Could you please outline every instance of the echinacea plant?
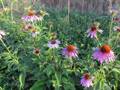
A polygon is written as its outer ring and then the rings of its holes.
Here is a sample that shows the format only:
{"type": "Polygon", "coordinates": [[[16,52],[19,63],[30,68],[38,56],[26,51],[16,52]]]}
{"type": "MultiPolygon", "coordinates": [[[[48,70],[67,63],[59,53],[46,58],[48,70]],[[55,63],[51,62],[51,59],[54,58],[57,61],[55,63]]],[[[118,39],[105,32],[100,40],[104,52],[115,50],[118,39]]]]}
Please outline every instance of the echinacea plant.
{"type": "Polygon", "coordinates": [[[58,48],[60,43],[60,41],[58,40],[54,40],[54,39],[48,42],[48,47],[51,48],[58,48]]]}
{"type": "MultiPolygon", "coordinates": [[[[119,77],[120,73],[120,61],[118,60],[120,55],[119,44],[120,43],[119,38],[119,34],[120,30],[119,23],[115,23],[116,26],[114,27],[113,19],[117,13],[117,12],[113,10],[110,17],[102,17],[94,16],[97,17],[93,20],[93,16],[87,15],[80,15],[80,13],[73,13],[69,12],[69,24],[66,23],[63,12],[58,15],[58,12],[49,11],[51,16],[48,18],[44,18],[45,15],[50,15],[46,11],[40,10],[37,12],[36,6],[34,9],[29,9],[26,15],[22,17],[23,22],[19,22],[15,21],[17,23],[11,24],[11,18],[7,23],[6,19],[0,16],[1,21],[0,22],[0,28],[3,28],[3,30],[0,30],[0,39],[1,43],[0,52],[0,89],[5,87],[5,90],[64,90],[83,90],[83,89],[87,90],[91,89],[92,90],[119,90],[120,84],[119,86],[120,81],[119,77]],[[90,27],[87,31],[87,38],[86,35],[86,28],[92,23],[90,27]],[[95,20],[101,22],[101,26],[97,21],[93,23],[90,21],[95,21],[95,20]],[[93,47],[97,47],[93,51],[92,50],[93,47]],[[6,20],[2,20],[2,18],[6,20]],[[8,32],[9,34],[5,33],[8,32]],[[103,32],[104,29],[104,34],[103,32]]],[[[15,16],[14,19],[18,19],[15,16]]]]}
{"type": "Polygon", "coordinates": [[[88,36],[88,37],[93,38],[97,38],[97,32],[101,33],[102,35],[103,30],[99,29],[99,24],[95,23],[91,26],[91,28],[87,30],[88,36]]]}
{"type": "Polygon", "coordinates": [[[69,58],[73,58],[78,57],[78,54],[77,47],[73,45],[69,45],[67,46],[62,50],[62,54],[66,57],[69,58]]]}
{"type": "Polygon", "coordinates": [[[29,10],[27,15],[23,16],[22,19],[23,21],[28,22],[33,22],[36,21],[34,22],[38,21],[42,21],[43,19],[43,17],[36,15],[36,11],[34,10],[29,10]]]}
{"type": "Polygon", "coordinates": [[[85,73],[82,77],[80,81],[80,84],[83,86],[89,88],[87,87],[93,86],[93,82],[94,78],[88,73],[85,73]]]}
{"type": "Polygon", "coordinates": [[[104,62],[108,63],[115,60],[115,56],[113,51],[111,50],[110,46],[105,44],[106,45],[103,45],[95,50],[93,53],[93,58],[97,60],[99,60],[97,61],[101,64],[104,62]]]}
{"type": "Polygon", "coordinates": [[[16,57],[9,49],[6,44],[3,40],[3,38],[6,34],[7,33],[1,30],[0,31],[0,40],[2,43],[2,44],[5,48],[10,56],[13,60],[14,63],[17,64],[19,63],[18,58],[16,58],[16,57]]]}
{"type": "Polygon", "coordinates": [[[38,57],[40,53],[40,49],[39,48],[35,48],[33,52],[33,54],[37,55],[38,57]]]}

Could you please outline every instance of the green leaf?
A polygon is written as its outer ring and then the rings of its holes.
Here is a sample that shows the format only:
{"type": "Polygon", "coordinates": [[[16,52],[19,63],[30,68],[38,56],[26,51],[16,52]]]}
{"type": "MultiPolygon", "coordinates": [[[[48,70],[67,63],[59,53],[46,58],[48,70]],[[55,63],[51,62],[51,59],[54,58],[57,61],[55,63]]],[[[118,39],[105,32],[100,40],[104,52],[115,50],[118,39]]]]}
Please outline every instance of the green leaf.
{"type": "Polygon", "coordinates": [[[113,71],[111,72],[115,72],[119,74],[120,74],[120,70],[119,70],[115,68],[111,70],[113,71]]]}
{"type": "Polygon", "coordinates": [[[1,86],[0,89],[0,90],[4,90],[1,86]]]}
{"type": "Polygon", "coordinates": [[[94,88],[92,87],[88,87],[90,88],[84,88],[84,90],[94,90],[94,88]]]}
{"type": "Polygon", "coordinates": [[[109,85],[105,83],[104,88],[104,90],[112,90],[109,85]]]}
{"type": "Polygon", "coordinates": [[[20,88],[21,89],[25,88],[24,87],[25,79],[25,74],[23,73],[19,75],[20,88]]]}
{"type": "Polygon", "coordinates": [[[64,84],[63,88],[64,86],[64,90],[76,90],[74,84],[75,83],[73,83],[69,80],[67,78],[63,78],[63,84],[64,82],[63,86],[64,84]]]}
{"type": "Polygon", "coordinates": [[[45,80],[38,80],[40,81],[36,81],[34,85],[29,89],[31,90],[45,90],[44,84],[45,86],[45,80]]]}
{"type": "Polygon", "coordinates": [[[49,77],[54,71],[54,66],[50,65],[48,65],[44,70],[44,71],[47,75],[49,77]]]}

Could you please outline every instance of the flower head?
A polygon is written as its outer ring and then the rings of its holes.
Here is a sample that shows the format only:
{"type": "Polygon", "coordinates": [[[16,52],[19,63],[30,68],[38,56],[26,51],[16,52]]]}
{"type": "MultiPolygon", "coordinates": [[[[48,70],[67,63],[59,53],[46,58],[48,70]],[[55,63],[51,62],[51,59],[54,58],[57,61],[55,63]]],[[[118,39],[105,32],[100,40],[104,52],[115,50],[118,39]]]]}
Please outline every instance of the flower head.
{"type": "Polygon", "coordinates": [[[110,13],[113,17],[117,15],[119,11],[117,9],[113,9],[113,8],[109,10],[110,13]]]}
{"type": "Polygon", "coordinates": [[[115,60],[115,56],[113,51],[111,49],[109,45],[106,44],[98,48],[94,51],[92,57],[93,55],[93,58],[97,60],[97,61],[101,63],[99,64],[102,64],[104,62],[108,63],[115,60]]]}
{"type": "Polygon", "coordinates": [[[57,37],[57,33],[53,32],[52,32],[50,36],[51,36],[50,39],[55,40],[57,37]]]}
{"type": "Polygon", "coordinates": [[[120,32],[120,26],[116,26],[112,29],[114,29],[114,31],[116,31],[120,32]]]}
{"type": "Polygon", "coordinates": [[[35,48],[33,52],[35,55],[39,55],[40,53],[40,49],[39,48],[35,48]]]}
{"type": "Polygon", "coordinates": [[[97,32],[102,33],[104,31],[100,29],[99,30],[99,25],[93,24],[91,28],[87,30],[88,36],[88,37],[93,38],[97,38],[97,32]]]}
{"type": "Polygon", "coordinates": [[[119,17],[115,17],[114,19],[113,17],[113,21],[117,23],[120,23],[120,18],[119,17]]]}
{"type": "Polygon", "coordinates": [[[29,24],[23,25],[23,31],[28,31],[34,28],[33,27],[29,22],[29,24]]]}
{"type": "Polygon", "coordinates": [[[6,34],[4,31],[0,30],[0,31],[0,39],[4,38],[2,37],[6,35],[6,34]]]}
{"type": "Polygon", "coordinates": [[[51,48],[58,48],[60,43],[60,41],[58,40],[52,39],[54,40],[49,41],[48,43],[48,47],[51,48]]]}
{"type": "Polygon", "coordinates": [[[26,22],[41,21],[43,20],[43,17],[36,15],[36,11],[31,9],[28,11],[28,14],[22,17],[22,20],[26,22]]]}
{"type": "Polygon", "coordinates": [[[40,16],[45,17],[43,16],[49,15],[46,11],[41,10],[40,12],[40,16]]]}
{"type": "Polygon", "coordinates": [[[77,53],[78,55],[77,47],[73,45],[69,45],[63,49],[62,53],[65,57],[69,57],[72,58],[73,56],[73,58],[78,57],[77,53]]]}
{"type": "Polygon", "coordinates": [[[87,73],[83,75],[80,81],[80,84],[85,87],[89,87],[93,85],[92,80],[93,82],[93,78],[91,78],[90,74],[87,73]]]}
{"type": "Polygon", "coordinates": [[[36,29],[32,29],[32,30],[31,34],[33,38],[37,36],[39,33],[36,29]]]}

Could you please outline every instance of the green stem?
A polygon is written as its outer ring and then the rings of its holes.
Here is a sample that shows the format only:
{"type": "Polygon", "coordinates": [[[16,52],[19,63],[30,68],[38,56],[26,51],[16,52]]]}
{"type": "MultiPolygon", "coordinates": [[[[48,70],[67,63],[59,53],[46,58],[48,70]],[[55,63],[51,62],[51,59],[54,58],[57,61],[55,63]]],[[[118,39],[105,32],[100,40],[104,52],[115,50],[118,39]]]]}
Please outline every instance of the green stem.
{"type": "Polygon", "coordinates": [[[116,81],[116,83],[115,88],[116,86],[115,90],[119,90],[117,89],[118,87],[118,81],[116,81]]]}
{"type": "Polygon", "coordinates": [[[110,44],[111,40],[112,32],[113,20],[113,16],[112,16],[110,24],[109,33],[108,44],[110,44]]]}
{"type": "Polygon", "coordinates": [[[55,76],[57,81],[57,86],[55,86],[55,90],[60,90],[60,85],[59,87],[60,83],[59,78],[58,77],[56,73],[55,72],[55,76]]]}
{"type": "Polygon", "coordinates": [[[100,47],[101,45],[101,44],[98,38],[96,38],[97,42],[99,45],[100,47]]]}
{"type": "Polygon", "coordinates": [[[73,59],[71,58],[69,59],[70,63],[71,69],[73,69],[73,64],[74,66],[73,59]]]}
{"type": "Polygon", "coordinates": [[[36,43],[35,45],[36,39],[36,37],[34,37],[33,40],[33,46],[35,49],[36,43]]]}
{"type": "Polygon", "coordinates": [[[50,24],[48,34],[48,38],[51,39],[50,36],[51,38],[51,34],[52,26],[50,24]]]}
{"type": "Polygon", "coordinates": [[[68,23],[71,21],[69,20],[70,18],[70,0],[68,0],[68,23]]]}
{"type": "Polygon", "coordinates": [[[114,45],[115,46],[116,46],[119,40],[120,34],[118,33],[116,37],[116,39],[114,45]]]}
{"type": "Polygon", "coordinates": [[[12,12],[13,6],[13,2],[11,2],[11,19],[13,22],[13,10],[12,12]]]}
{"type": "Polygon", "coordinates": [[[11,57],[12,58],[16,59],[14,60],[16,64],[17,63],[18,65],[18,62],[19,64],[18,59],[14,58],[15,57],[11,55],[13,55],[7,46],[1,38],[0,41],[1,41],[3,45],[6,49],[11,57]]]}
{"type": "Polygon", "coordinates": [[[55,53],[53,48],[52,50],[52,54],[53,58],[52,56],[53,60],[55,60],[55,53]]]}
{"type": "Polygon", "coordinates": [[[42,21],[40,21],[40,25],[42,28],[43,24],[42,21]]]}
{"type": "Polygon", "coordinates": [[[3,1],[4,0],[1,0],[1,3],[4,10],[5,8],[3,1]]]}
{"type": "Polygon", "coordinates": [[[11,54],[11,53],[7,46],[1,38],[0,40],[2,43],[4,47],[5,47],[9,54],[11,54]]]}
{"type": "Polygon", "coordinates": [[[118,81],[115,81],[114,90],[118,90],[118,81]]]}

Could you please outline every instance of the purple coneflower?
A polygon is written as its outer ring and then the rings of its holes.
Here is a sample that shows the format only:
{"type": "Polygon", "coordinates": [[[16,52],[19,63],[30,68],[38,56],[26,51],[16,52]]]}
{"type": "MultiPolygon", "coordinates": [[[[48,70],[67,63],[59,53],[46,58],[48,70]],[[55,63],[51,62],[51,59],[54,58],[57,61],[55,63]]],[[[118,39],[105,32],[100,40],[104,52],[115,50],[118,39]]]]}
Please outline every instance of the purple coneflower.
{"type": "Polygon", "coordinates": [[[116,26],[112,29],[114,29],[114,31],[116,31],[120,32],[120,26],[116,26]]]}
{"type": "Polygon", "coordinates": [[[58,40],[52,40],[48,42],[48,47],[51,48],[58,48],[60,43],[60,41],[58,40]]]}
{"type": "Polygon", "coordinates": [[[99,60],[97,61],[101,63],[99,64],[102,64],[104,62],[108,63],[115,60],[115,56],[113,51],[111,49],[109,45],[104,45],[98,48],[94,51],[93,55],[92,55],[95,60],[99,60]]]}
{"type": "Polygon", "coordinates": [[[83,75],[80,81],[80,84],[85,87],[89,87],[93,85],[92,80],[93,82],[93,78],[87,73],[83,75]]]}
{"type": "Polygon", "coordinates": [[[41,21],[43,20],[43,17],[36,15],[36,12],[33,10],[29,10],[28,13],[28,15],[22,17],[22,20],[26,22],[41,21]]]}
{"type": "Polygon", "coordinates": [[[98,28],[98,27],[94,25],[95,26],[92,26],[89,30],[88,28],[87,34],[88,32],[88,37],[93,38],[97,38],[97,32],[102,33],[104,31],[98,28]]]}
{"type": "Polygon", "coordinates": [[[69,57],[72,58],[73,56],[73,58],[78,57],[77,53],[78,55],[77,47],[73,45],[68,45],[67,47],[63,49],[62,53],[65,57],[69,57]]]}
{"type": "Polygon", "coordinates": [[[4,31],[0,30],[0,31],[0,39],[4,38],[2,37],[6,35],[6,34],[4,31]]]}

